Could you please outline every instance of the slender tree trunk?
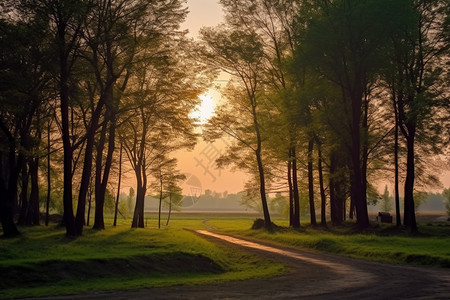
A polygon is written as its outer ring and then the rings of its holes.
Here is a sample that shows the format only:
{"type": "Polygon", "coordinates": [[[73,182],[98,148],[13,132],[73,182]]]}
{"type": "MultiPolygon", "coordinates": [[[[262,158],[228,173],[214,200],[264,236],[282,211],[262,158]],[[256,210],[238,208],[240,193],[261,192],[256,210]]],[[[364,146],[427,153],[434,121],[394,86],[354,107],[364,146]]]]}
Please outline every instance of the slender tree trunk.
{"type": "Polygon", "coordinates": [[[326,199],[324,185],[323,179],[322,158],[322,154],[320,145],[319,143],[318,150],[318,164],[319,180],[319,184],[321,199],[321,225],[325,227],[327,227],[326,218],[326,199]]]}
{"type": "Polygon", "coordinates": [[[169,207],[168,216],[166,224],[167,227],[169,225],[170,217],[171,219],[172,203],[172,193],[169,193],[169,207]]]}
{"type": "Polygon", "coordinates": [[[294,204],[293,193],[292,176],[291,172],[292,168],[292,163],[291,152],[289,148],[289,158],[287,166],[288,172],[288,177],[289,197],[289,223],[290,227],[293,227],[294,221],[294,204]]]}
{"type": "Polygon", "coordinates": [[[100,198],[98,202],[102,204],[99,208],[96,204],[96,213],[95,215],[96,219],[94,225],[95,229],[104,229],[104,205],[107,187],[110,172],[112,164],[113,156],[115,148],[115,141],[116,119],[116,113],[117,112],[113,111],[110,113],[109,124],[108,145],[108,149],[103,172],[103,175],[98,196],[100,198]],[[97,228],[95,224],[100,226],[97,228]]]}
{"type": "Polygon", "coordinates": [[[299,228],[300,226],[300,202],[298,184],[297,167],[296,150],[295,146],[293,146],[291,152],[292,150],[292,176],[293,186],[294,208],[294,222],[293,227],[295,228],[299,228]]]}
{"type": "Polygon", "coordinates": [[[256,106],[256,99],[254,98],[250,100],[252,100],[252,107],[253,123],[257,141],[257,147],[255,153],[258,168],[260,188],[260,195],[262,203],[262,207],[263,211],[265,226],[266,229],[272,229],[272,224],[268,207],[265,188],[265,177],[261,153],[262,146],[260,130],[258,121],[257,117],[256,106]]]}
{"type": "Polygon", "coordinates": [[[121,180],[122,166],[122,153],[123,149],[122,142],[120,146],[119,158],[119,162],[118,187],[115,205],[114,221],[113,226],[116,226],[117,222],[117,216],[119,203],[120,193],[121,180]]]}
{"type": "Polygon", "coordinates": [[[103,213],[104,197],[101,197],[102,170],[103,158],[103,152],[106,139],[107,124],[106,120],[103,124],[99,140],[97,146],[97,152],[96,163],[95,184],[94,188],[95,192],[95,203],[94,222],[93,229],[102,230],[104,229],[103,217],[103,213]]]}
{"type": "Polygon", "coordinates": [[[68,63],[67,59],[65,38],[66,24],[63,23],[58,25],[58,34],[60,66],[60,99],[61,121],[61,127],[63,146],[64,156],[63,160],[64,164],[63,204],[64,210],[64,223],[66,227],[66,236],[76,236],[75,220],[73,211],[72,188],[72,169],[73,151],[70,139],[69,106],[69,89],[68,85],[69,79],[68,63]]]}
{"type": "Polygon", "coordinates": [[[394,133],[394,191],[395,197],[396,219],[396,226],[398,227],[402,226],[401,225],[400,206],[399,187],[399,173],[398,154],[399,148],[398,144],[399,136],[398,111],[395,99],[395,96],[393,101],[394,107],[395,126],[394,133]]]}
{"type": "Polygon", "coordinates": [[[20,203],[20,210],[18,222],[19,225],[26,225],[27,223],[28,201],[28,194],[29,178],[29,174],[26,161],[22,161],[21,172],[21,180],[20,203]]]}
{"type": "Polygon", "coordinates": [[[317,225],[315,212],[314,193],[314,187],[313,168],[312,155],[314,143],[314,139],[315,138],[311,137],[308,144],[308,179],[309,197],[310,215],[310,219],[311,225],[317,225]]]}
{"type": "Polygon", "coordinates": [[[413,194],[414,190],[415,170],[415,155],[414,151],[415,137],[415,125],[408,125],[407,148],[407,166],[405,184],[404,207],[404,224],[408,230],[413,233],[417,232],[417,227],[415,215],[415,208],[413,194]]]}
{"type": "Polygon", "coordinates": [[[85,226],[85,218],[86,196],[89,188],[89,184],[91,179],[92,173],[93,155],[94,151],[95,136],[98,126],[103,108],[104,102],[104,95],[102,95],[97,106],[94,111],[91,118],[91,122],[86,135],[86,144],[84,161],[79,193],[78,200],[76,219],[76,229],[78,235],[82,235],[83,229],[84,224],[85,226]]]}
{"type": "Polygon", "coordinates": [[[26,223],[29,225],[40,225],[39,197],[39,185],[38,180],[39,174],[38,176],[39,164],[39,157],[35,157],[30,160],[30,166],[31,188],[28,208],[27,215],[27,219],[26,223]]]}
{"type": "Polygon", "coordinates": [[[159,201],[158,218],[158,228],[161,228],[161,213],[162,203],[163,187],[163,183],[161,171],[160,169],[160,194],[159,201]]]}
{"type": "Polygon", "coordinates": [[[46,206],[45,221],[45,225],[48,226],[49,220],[49,211],[51,195],[51,141],[50,137],[51,129],[51,119],[49,118],[47,130],[48,133],[47,138],[47,191],[46,206]]]}
{"type": "Polygon", "coordinates": [[[86,226],[89,226],[90,224],[90,216],[92,204],[92,193],[93,195],[92,186],[92,175],[90,179],[90,180],[88,196],[88,206],[87,217],[86,226]]]}

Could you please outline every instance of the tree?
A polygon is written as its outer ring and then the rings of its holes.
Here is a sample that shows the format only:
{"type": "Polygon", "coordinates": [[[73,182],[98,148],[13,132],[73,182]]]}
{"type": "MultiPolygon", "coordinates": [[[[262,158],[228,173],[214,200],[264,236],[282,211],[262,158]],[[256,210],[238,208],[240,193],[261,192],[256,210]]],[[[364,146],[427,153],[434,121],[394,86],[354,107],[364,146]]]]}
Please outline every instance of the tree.
{"type": "Polygon", "coordinates": [[[234,81],[228,84],[227,96],[229,105],[219,108],[216,115],[209,122],[207,126],[208,133],[211,140],[218,138],[225,134],[236,140],[240,146],[253,153],[255,158],[259,177],[259,191],[266,229],[270,229],[272,225],[267,202],[262,148],[262,129],[258,114],[261,98],[259,69],[262,65],[263,56],[262,45],[258,36],[253,32],[246,32],[239,30],[224,30],[217,29],[202,29],[201,33],[205,48],[204,57],[210,65],[231,75],[234,81]]]}
{"type": "Polygon", "coordinates": [[[389,16],[386,13],[386,3],[378,1],[366,1],[340,0],[331,2],[325,1],[313,1],[316,13],[308,22],[303,41],[304,60],[309,61],[312,68],[327,78],[330,82],[335,84],[340,88],[344,107],[349,114],[343,119],[348,129],[346,133],[348,142],[346,146],[351,155],[350,165],[351,169],[351,199],[355,205],[358,225],[361,229],[369,226],[365,185],[366,175],[364,171],[366,167],[361,155],[362,136],[367,136],[367,129],[363,124],[363,101],[369,86],[376,79],[375,75],[383,63],[380,48],[385,42],[384,30],[389,16]]]}
{"type": "Polygon", "coordinates": [[[40,141],[40,107],[46,99],[46,94],[50,80],[49,69],[50,56],[48,47],[40,43],[46,40],[47,28],[40,19],[32,15],[28,21],[18,14],[14,21],[4,19],[0,19],[0,29],[2,33],[0,59],[1,64],[0,71],[0,139],[2,143],[0,150],[0,219],[3,229],[3,235],[7,237],[17,236],[18,231],[14,223],[14,213],[17,207],[18,180],[20,175],[22,180],[21,197],[20,224],[39,224],[39,216],[38,177],[38,148],[40,141]],[[28,201],[28,165],[30,169],[32,178],[32,188],[30,201],[28,201]]]}
{"type": "Polygon", "coordinates": [[[176,195],[180,195],[181,191],[177,183],[181,180],[185,180],[186,176],[180,173],[176,169],[177,159],[168,159],[162,155],[157,159],[157,160],[152,169],[152,173],[156,180],[152,186],[159,190],[159,198],[158,221],[158,228],[161,228],[161,211],[163,203],[163,200],[169,198],[169,214],[166,225],[169,223],[172,206],[173,202],[172,201],[173,197],[175,201],[175,206],[181,199],[176,195]]]}
{"type": "Polygon", "coordinates": [[[300,124],[303,124],[302,112],[298,108],[300,99],[295,95],[295,91],[302,88],[302,81],[292,80],[287,68],[295,50],[294,32],[295,28],[294,24],[298,13],[299,1],[287,0],[280,1],[266,0],[251,1],[245,0],[234,1],[222,0],[221,3],[225,9],[227,23],[237,28],[244,28],[249,32],[254,32],[259,38],[263,54],[263,59],[258,71],[263,78],[262,83],[267,92],[268,103],[273,102],[271,106],[265,112],[273,123],[267,125],[264,139],[268,141],[266,148],[273,148],[274,155],[269,155],[285,162],[287,167],[287,186],[289,190],[290,216],[290,225],[296,228],[300,226],[299,196],[297,167],[300,124]],[[270,126],[277,130],[270,131],[270,126]]]}
{"type": "MultiPolygon", "coordinates": [[[[389,51],[391,62],[393,68],[388,70],[386,80],[389,83],[397,119],[396,123],[406,141],[407,150],[406,175],[404,190],[404,225],[412,232],[417,232],[417,226],[415,216],[414,191],[414,185],[416,177],[416,164],[417,140],[423,140],[425,136],[434,146],[440,144],[436,139],[439,135],[443,118],[448,117],[440,109],[442,104],[448,101],[445,90],[446,84],[445,73],[440,66],[443,57],[448,57],[447,53],[449,48],[449,24],[448,20],[449,10],[446,1],[419,1],[404,1],[402,8],[402,14],[396,27],[390,32],[391,40],[389,51]],[[430,138],[434,138],[432,143],[430,138]]],[[[440,147],[432,147],[438,152],[440,147]]]]}

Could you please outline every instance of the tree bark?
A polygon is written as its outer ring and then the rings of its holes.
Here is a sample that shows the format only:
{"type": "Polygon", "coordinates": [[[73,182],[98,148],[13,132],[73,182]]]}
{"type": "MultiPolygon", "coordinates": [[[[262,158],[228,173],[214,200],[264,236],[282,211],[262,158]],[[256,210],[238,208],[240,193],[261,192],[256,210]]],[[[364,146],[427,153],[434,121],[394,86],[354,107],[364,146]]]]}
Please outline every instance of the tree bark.
{"type": "Polygon", "coordinates": [[[144,206],[145,196],[147,184],[147,178],[145,172],[145,168],[139,161],[136,165],[135,170],[137,182],[136,202],[135,207],[134,214],[132,222],[132,228],[144,228],[144,206]]]}
{"type": "Polygon", "coordinates": [[[308,181],[309,197],[310,215],[310,219],[311,225],[317,225],[315,212],[314,193],[314,187],[313,168],[312,155],[314,143],[314,137],[311,137],[308,144],[308,181]]]}
{"type": "Polygon", "coordinates": [[[171,219],[172,203],[172,193],[169,193],[169,207],[168,216],[166,224],[167,227],[169,225],[170,217],[171,219]]]}
{"type": "Polygon", "coordinates": [[[417,232],[417,227],[415,215],[415,208],[413,195],[414,191],[415,169],[415,154],[414,150],[415,138],[415,126],[412,124],[408,124],[407,148],[407,166],[405,183],[404,206],[404,224],[410,232],[415,233],[417,232]]]}
{"type": "Polygon", "coordinates": [[[396,226],[398,227],[402,226],[401,225],[400,206],[399,187],[399,173],[398,154],[399,148],[398,144],[399,136],[399,132],[398,111],[396,102],[394,97],[393,101],[394,111],[395,122],[394,137],[394,189],[395,197],[396,219],[396,226]]]}
{"type": "Polygon", "coordinates": [[[22,161],[21,172],[21,185],[20,198],[19,196],[20,202],[20,209],[18,221],[18,225],[26,225],[27,221],[28,203],[28,196],[29,178],[29,174],[26,161],[22,161]]]}
{"type": "Polygon", "coordinates": [[[322,154],[320,145],[319,143],[318,150],[318,164],[319,180],[319,184],[321,199],[321,225],[325,227],[327,227],[326,216],[326,197],[324,187],[323,177],[322,160],[322,154]]]}
{"type": "Polygon", "coordinates": [[[116,198],[115,205],[114,219],[113,226],[116,226],[117,222],[118,207],[119,203],[120,193],[121,180],[122,166],[122,153],[123,149],[122,142],[120,146],[119,159],[119,166],[118,183],[117,194],[116,198]]]}
{"type": "Polygon", "coordinates": [[[163,183],[161,171],[160,169],[160,187],[159,203],[158,216],[158,227],[160,230],[161,226],[161,213],[162,203],[163,187],[163,183]]]}
{"type": "Polygon", "coordinates": [[[51,118],[49,118],[47,130],[47,182],[47,192],[46,205],[45,222],[45,226],[48,226],[49,220],[49,211],[51,196],[51,142],[50,138],[51,126],[51,118]]]}
{"type": "Polygon", "coordinates": [[[38,179],[39,161],[39,157],[35,157],[30,160],[30,166],[31,188],[29,202],[27,213],[27,222],[26,220],[27,225],[40,225],[39,197],[39,186],[38,179]]]}
{"type": "Polygon", "coordinates": [[[299,228],[300,226],[300,202],[299,195],[297,169],[296,148],[294,145],[292,148],[292,175],[293,186],[294,208],[294,222],[293,227],[295,228],[299,228]]]}
{"type": "Polygon", "coordinates": [[[68,57],[66,51],[66,28],[67,24],[59,21],[58,26],[59,60],[60,58],[60,99],[61,121],[61,128],[63,144],[64,156],[63,160],[64,164],[63,204],[64,210],[64,223],[66,227],[66,236],[75,236],[76,232],[75,221],[72,204],[72,170],[73,150],[70,139],[69,110],[69,86],[68,88],[69,76],[68,57]]]}
{"type": "Polygon", "coordinates": [[[292,175],[292,164],[291,149],[289,149],[289,157],[287,167],[288,174],[287,174],[289,193],[289,223],[290,227],[293,227],[294,221],[294,203],[293,194],[292,175]]]}
{"type": "Polygon", "coordinates": [[[352,96],[352,113],[351,136],[352,140],[351,145],[351,166],[352,170],[351,175],[351,197],[355,204],[357,219],[357,223],[360,229],[368,228],[370,226],[367,208],[367,199],[363,188],[361,162],[361,147],[360,126],[362,107],[362,93],[355,91],[352,96]]]}
{"type": "Polygon", "coordinates": [[[100,230],[104,229],[103,217],[103,213],[104,197],[101,197],[102,168],[103,158],[103,152],[106,139],[107,124],[106,120],[103,124],[98,143],[96,148],[97,154],[96,159],[95,186],[94,184],[95,195],[94,199],[95,203],[94,222],[93,229],[97,229],[100,230]]]}

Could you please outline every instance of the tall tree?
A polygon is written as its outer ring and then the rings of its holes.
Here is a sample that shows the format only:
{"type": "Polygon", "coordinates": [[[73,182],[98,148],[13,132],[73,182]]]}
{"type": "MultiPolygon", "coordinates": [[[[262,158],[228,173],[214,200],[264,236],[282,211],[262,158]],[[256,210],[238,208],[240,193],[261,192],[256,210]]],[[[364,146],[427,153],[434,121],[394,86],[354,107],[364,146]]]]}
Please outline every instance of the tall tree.
{"type": "MultiPolygon", "coordinates": [[[[442,59],[448,59],[448,52],[450,48],[449,29],[449,9],[447,1],[432,1],[412,0],[403,2],[400,8],[402,13],[397,20],[399,24],[391,29],[390,33],[391,42],[389,50],[392,68],[388,70],[386,79],[390,85],[397,119],[396,123],[406,141],[407,151],[406,176],[404,190],[404,224],[411,232],[417,232],[417,226],[415,216],[414,193],[414,184],[416,177],[416,165],[417,139],[422,140],[426,136],[429,142],[434,137],[432,143],[436,146],[440,144],[435,138],[439,136],[439,130],[443,129],[440,121],[447,117],[444,112],[439,110],[448,103],[448,95],[445,90],[446,85],[445,72],[441,67],[442,59]]],[[[440,147],[434,147],[437,151],[440,147]]]]}
{"type": "Polygon", "coordinates": [[[368,86],[374,81],[374,76],[381,65],[380,47],[385,41],[384,29],[386,22],[385,3],[377,1],[336,0],[338,1],[312,1],[316,7],[316,15],[308,21],[307,31],[304,41],[305,59],[311,62],[313,67],[341,89],[342,98],[348,110],[348,117],[344,119],[348,127],[347,133],[349,140],[347,147],[351,155],[351,197],[356,209],[358,226],[362,228],[369,227],[369,222],[367,210],[367,198],[364,190],[365,182],[364,166],[361,155],[362,135],[363,100],[368,86]]]}
{"type": "Polygon", "coordinates": [[[209,133],[212,139],[218,138],[225,134],[233,138],[248,150],[252,152],[255,158],[259,177],[259,190],[266,229],[272,228],[266,193],[266,181],[263,161],[262,128],[258,113],[261,96],[261,77],[259,70],[262,65],[264,55],[261,40],[254,32],[246,32],[239,30],[222,30],[216,27],[215,29],[202,29],[202,39],[205,45],[205,57],[210,65],[231,75],[234,81],[228,85],[228,93],[229,105],[220,109],[215,117],[211,118],[208,125],[209,133]]]}

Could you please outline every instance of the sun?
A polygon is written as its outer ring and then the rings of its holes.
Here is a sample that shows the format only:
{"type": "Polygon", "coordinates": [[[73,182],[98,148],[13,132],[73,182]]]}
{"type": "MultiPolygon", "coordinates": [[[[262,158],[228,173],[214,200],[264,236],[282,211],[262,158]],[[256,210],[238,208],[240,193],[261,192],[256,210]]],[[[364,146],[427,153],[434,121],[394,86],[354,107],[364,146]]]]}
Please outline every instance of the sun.
{"type": "Polygon", "coordinates": [[[198,104],[192,112],[191,111],[190,117],[193,118],[198,119],[200,125],[201,124],[205,124],[214,114],[215,109],[216,105],[214,98],[208,93],[207,92],[203,94],[202,94],[198,97],[201,101],[199,105],[198,104]]]}

